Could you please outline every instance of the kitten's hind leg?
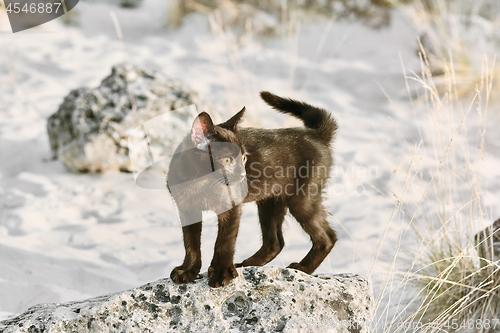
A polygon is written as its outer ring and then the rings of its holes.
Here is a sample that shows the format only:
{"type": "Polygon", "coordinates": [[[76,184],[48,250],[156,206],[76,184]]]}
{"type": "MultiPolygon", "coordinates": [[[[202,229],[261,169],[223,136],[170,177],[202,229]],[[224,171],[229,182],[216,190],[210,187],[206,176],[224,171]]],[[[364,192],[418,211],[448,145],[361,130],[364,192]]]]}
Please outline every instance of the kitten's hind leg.
{"type": "MultiPolygon", "coordinates": [[[[182,227],[184,245],[185,249],[185,256],[183,264],[173,269],[170,275],[171,279],[178,284],[192,282],[198,274],[201,268],[201,233],[202,229],[201,214],[201,210],[199,218],[200,222],[186,225],[182,227]]],[[[181,211],[181,221],[183,221],[183,215],[181,211]]]]}
{"type": "Polygon", "coordinates": [[[327,220],[327,215],[325,207],[321,203],[321,198],[292,197],[289,204],[290,212],[297,220],[304,230],[309,235],[312,242],[312,248],[304,258],[298,263],[292,263],[287,267],[302,271],[308,274],[312,274],[323,261],[335,245],[337,238],[335,231],[331,228],[327,220]]]}
{"type": "Polygon", "coordinates": [[[261,248],[253,255],[236,266],[238,267],[255,266],[262,266],[273,260],[281,251],[284,246],[284,240],[282,232],[282,226],[287,210],[286,202],[279,198],[269,198],[257,202],[260,226],[261,226],[263,244],[261,248]]]}

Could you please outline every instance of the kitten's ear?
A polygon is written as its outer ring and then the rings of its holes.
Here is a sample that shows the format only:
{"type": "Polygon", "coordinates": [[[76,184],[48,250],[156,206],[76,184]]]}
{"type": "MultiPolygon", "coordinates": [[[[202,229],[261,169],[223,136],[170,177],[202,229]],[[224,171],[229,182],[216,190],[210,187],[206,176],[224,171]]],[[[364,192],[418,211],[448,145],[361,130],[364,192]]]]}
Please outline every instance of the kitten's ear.
{"type": "Polygon", "coordinates": [[[246,107],[243,107],[242,110],[241,110],[227,121],[225,123],[221,124],[221,128],[222,127],[235,131],[239,122],[240,122],[243,115],[246,109],[246,107]]]}
{"type": "Polygon", "coordinates": [[[199,150],[200,149],[206,150],[207,146],[210,141],[210,138],[215,132],[213,123],[211,117],[205,112],[201,112],[194,121],[192,126],[191,133],[191,140],[199,150]]]}

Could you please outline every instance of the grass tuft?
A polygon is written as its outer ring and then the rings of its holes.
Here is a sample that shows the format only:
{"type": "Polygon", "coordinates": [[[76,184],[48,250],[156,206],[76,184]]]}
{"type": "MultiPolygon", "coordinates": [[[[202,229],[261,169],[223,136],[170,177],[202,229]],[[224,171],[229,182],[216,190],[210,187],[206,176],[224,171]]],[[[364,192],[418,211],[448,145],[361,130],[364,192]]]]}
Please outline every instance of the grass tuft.
{"type": "MultiPolygon", "coordinates": [[[[481,85],[484,77],[484,58],[492,59],[496,56],[498,43],[500,43],[500,37],[497,32],[500,27],[500,2],[496,0],[484,0],[480,1],[464,0],[417,0],[410,2],[402,0],[387,0],[394,6],[400,9],[412,23],[420,37],[421,45],[426,51],[430,69],[434,77],[434,81],[440,92],[446,91],[448,82],[445,77],[446,72],[450,70],[449,66],[453,62],[454,83],[458,97],[472,98],[476,92],[476,86],[481,85]]],[[[500,77],[500,66],[495,63],[487,71],[493,78],[496,83],[500,77]]],[[[500,87],[492,91],[494,97],[500,96],[500,87]]]]}
{"type": "MultiPolygon", "coordinates": [[[[436,166],[422,198],[419,213],[414,216],[420,221],[412,226],[420,245],[409,271],[403,274],[403,281],[407,281],[416,294],[407,303],[405,310],[412,313],[405,318],[406,323],[420,323],[416,331],[427,332],[471,330],[475,332],[494,332],[500,330],[500,270],[498,254],[493,251],[495,238],[493,230],[481,232],[483,237],[474,235],[485,228],[488,220],[484,203],[481,179],[481,171],[485,153],[483,147],[488,107],[490,103],[495,72],[494,68],[495,58],[490,63],[487,58],[483,61],[481,74],[473,90],[475,95],[467,108],[462,107],[463,96],[459,91],[460,84],[457,79],[456,67],[451,56],[437,80],[433,75],[429,58],[425,48],[421,43],[421,58],[422,70],[420,75],[414,74],[409,78],[421,84],[419,99],[425,102],[430,126],[427,134],[435,150],[434,157],[428,157],[436,166]],[[453,124],[457,117],[463,118],[457,126],[453,124]],[[436,80],[442,81],[442,87],[438,84],[436,80]],[[469,126],[469,118],[474,119],[469,126]],[[481,123],[481,128],[474,127],[481,123]]],[[[410,331],[408,327],[400,326],[395,331],[410,331]]]]}

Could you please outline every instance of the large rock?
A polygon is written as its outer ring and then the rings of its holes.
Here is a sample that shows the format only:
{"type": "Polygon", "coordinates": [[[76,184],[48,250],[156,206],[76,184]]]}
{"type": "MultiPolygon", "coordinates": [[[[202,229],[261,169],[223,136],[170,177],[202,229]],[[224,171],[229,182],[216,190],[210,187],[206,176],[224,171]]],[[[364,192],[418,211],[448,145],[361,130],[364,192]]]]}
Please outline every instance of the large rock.
{"type": "Polygon", "coordinates": [[[486,259],[490,261],[500,261],[500,218],[490,226],[481,231],[475,235],[475,242],[478,249],[478,252],[481,257],[486,259]]]}
{"type": "MultiPolygon", "coordinates": [[[[190,89],[184,85],[161,74],[142,67],[128,64],[114,66],[111,73],[96,89],[82,88],[71,91],[60,106],[57,112],[49,118],[47,127],[51,146],[54,156],[64,163],[69,170],[80,172],[100,172],[108,170],[133,171],[128,155],[128,136],[133,129],[158,116],[168,113],[168,120],[164,116],[163,128],[152,140],[162,144],[163,155],[170,155],[175,148],[175,142],[187,133],[196,114],[196,108],[186,108],[176,113],[172,111],[194,104],[202,111],[207,111],[213,115],[214,111],[190,89]]],[[[215,119],[221,119],[216,115],[215,119]]]]}
{"type": "Polygon", "coordinates": [[[185,285],[176,285],[169,279],[164,279],[127,291],[83,301],[58,304],[43,304],[31,308],[26,312],[15,318],[0,322],[0,331],[4,333],[21,332],[160,332],[298,332],[324,332],[330,329],[337,332],[361,333],[369,331],[371,295],[371,289],[366,279],[353,274],[327,275],[317,278],[294,270],[269,267],[249,267],[238,269],[239,277],[226,287],[213,289],[208,286],[206,275],[200,275],[193,283],[185,285]]]}

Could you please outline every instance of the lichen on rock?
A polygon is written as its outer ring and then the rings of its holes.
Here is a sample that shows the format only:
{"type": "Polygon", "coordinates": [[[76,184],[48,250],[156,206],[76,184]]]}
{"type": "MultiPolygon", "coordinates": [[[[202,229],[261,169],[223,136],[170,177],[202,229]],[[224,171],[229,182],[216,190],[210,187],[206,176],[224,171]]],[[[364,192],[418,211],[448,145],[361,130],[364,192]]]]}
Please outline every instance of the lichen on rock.
{"type": "Polygon", "coordinates": [[[368,332],[370,320],[371,289],[367,281],[362,277],[352,274],[326,275],[318,277],[308,275],[298,271],[271,267],[249,267],[238,269],[239,277],[226,287],[220,288],[212,288],[208,286],[206,274],[200,275],[192,284],[176,285],[169,279],[162,279],[131,290],[83,301],[58,304],[43,304],[33,307],[19,316],[0,323],[0,331],[5,333],[22,332],[49,332],[54,333],[67,332],[241,332],[322,332],[331,329],[337,332],[368,332]]]}

